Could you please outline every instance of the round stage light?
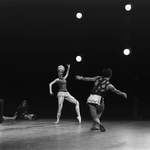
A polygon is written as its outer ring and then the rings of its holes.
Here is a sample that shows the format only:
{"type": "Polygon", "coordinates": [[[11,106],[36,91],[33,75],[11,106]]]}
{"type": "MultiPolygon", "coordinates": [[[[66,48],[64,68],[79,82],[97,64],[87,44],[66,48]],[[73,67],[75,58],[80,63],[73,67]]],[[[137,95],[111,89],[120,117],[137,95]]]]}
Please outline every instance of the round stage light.
{"type": "Polygon", "coordinates": [[[77,57],[76,55],[76,60],[77,62],[81,62],[82,61],[82,57],[78,55],[77,57]]]}
{"type": "Polygon", "coordinates": [[[82,18],[82,13],[80,12],[79,11],[76,15],[77,18],[80,19],[82,18]]]}
{"type": "Polygon", "coordinates": [[[131,49],[127,48],[123,50],[124,55],[126,55],[126,56],[131,54],[131,49]]]}
{"type": "Polygon", "coordinates": [[[125,4],[125,9],[126,11],[130,11],[132,9],[132,5],[131,4],[127,4],[126,6],[125,4]]]}

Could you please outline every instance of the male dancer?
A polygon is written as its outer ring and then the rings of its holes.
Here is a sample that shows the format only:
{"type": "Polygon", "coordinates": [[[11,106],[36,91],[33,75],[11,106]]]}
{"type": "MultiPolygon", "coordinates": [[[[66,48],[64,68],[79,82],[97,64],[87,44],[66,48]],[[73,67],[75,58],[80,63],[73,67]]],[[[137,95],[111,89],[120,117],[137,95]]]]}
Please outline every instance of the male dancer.
{"type": "Polygon", "coordinates": [[[104,98],[106,94],[106,91],[110,90],[115,93],[119,95],[123,95],[126,99],[127,97],[126,93],[120,91],[115,88],[109,81],[112,75],[112,70],[109,68],[107,68],[102,71],[102,76],[90,77],[76,76],[76,79],[86,81],[95,81],[94,86],[90,95],[87,100],[87,103],[89,107],[91,116],[92,116],[93,120],[94,121],[92,125],[91,130],[93,130],[98,129],[94,126],[98,125],[100,130],[103,132],[105,132],[105,128],[104,127],[100,121],[100,119],[104,110],[104,98]]]}

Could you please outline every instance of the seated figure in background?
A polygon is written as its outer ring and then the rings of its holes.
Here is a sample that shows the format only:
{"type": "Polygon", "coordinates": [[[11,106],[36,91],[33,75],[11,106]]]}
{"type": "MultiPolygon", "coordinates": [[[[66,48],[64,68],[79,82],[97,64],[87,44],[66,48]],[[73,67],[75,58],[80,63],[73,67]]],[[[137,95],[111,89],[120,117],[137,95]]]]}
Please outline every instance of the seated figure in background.
{"type": "Polygon", "coordinates": [[[16,119],[27,120],[36,120],[37,118],[35,114],[29,114],[27,102],[26,100],[23,100],[22,104],[18,106],[17,110],[14,115],[14,118],[16,115],[16,119]]]}

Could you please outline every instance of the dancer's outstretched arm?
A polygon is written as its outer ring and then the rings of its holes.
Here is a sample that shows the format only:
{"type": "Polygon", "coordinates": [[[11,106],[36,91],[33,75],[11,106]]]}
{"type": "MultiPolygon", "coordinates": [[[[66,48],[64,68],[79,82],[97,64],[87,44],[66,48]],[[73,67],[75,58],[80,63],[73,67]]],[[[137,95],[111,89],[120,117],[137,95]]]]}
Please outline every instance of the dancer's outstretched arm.
{"type": "Polygon", "coordinates": [[[110,90],[115,93],[119,95],[121,95],[125,97],[126,98],[127,98],[127,94],[117,89],[111,84],[109,84],[107,88],[107,90],[110,90]]]}
{"type": "Polygon", "coordinates": [[[96,81],[97,78],[101,76],[91,77],[85,77],[77,75],[76,78],[76,79],[84,81],[96,81]]]}
{"type": "Polygon", "coordinates": [[[70,64],[67,64],[68,68],[67,69],[66,75],[63,77],[66,79],[68,77],[70,69],[70,64]]]}

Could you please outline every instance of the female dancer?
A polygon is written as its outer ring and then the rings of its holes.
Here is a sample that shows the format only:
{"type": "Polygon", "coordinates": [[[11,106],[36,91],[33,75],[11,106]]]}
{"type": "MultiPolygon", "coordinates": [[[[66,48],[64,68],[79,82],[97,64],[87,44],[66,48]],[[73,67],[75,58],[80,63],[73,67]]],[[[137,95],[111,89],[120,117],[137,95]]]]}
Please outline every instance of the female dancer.
{"type": "Polygon", "coordinates": [[[115,88],[109,81],[111,77],[112,73],[112,70],[109,68],[107,68],[102,71],[102,76],[90,77],[88,77],[76,76],[76,79],[86,81],[95,81],[94,86],[90,95],[87,100],[87,104],[89,105],[90,113],[94,121],[92,125],[91,130],[93,130],[98,129],[94,126],[98,125],[99,129],[103,132],[105,132],[105,128],[104,127],[100,121],[100,119],[104,110],[104,98],[106,94],[106,91],[110,90],[115,93],[119,95],[123,95],[126,99],[127,97],[126,93],[120,91],[115,88]]]}
{"type": "Polygon", "coordinates": [[[52,85],[55,83],[57,83],[59,88],[59,90],[57,94],[58,102],[57,120],[55,123],[58,124],[60,119],[61,113],[63,106],[64,99],[68,100],[70,102],[75,104],[75,109],[77,114],[77,118],[80,125],[81,121],[81,117],[80,112],[79,102],[72,96],[70,94],[67,90],[67,83],[66,79],[68,76],[70,68],[70,64],[66,66],[68,66],[68,68],[65,76],[63,76],[63,74],[65,70],[64,66],[60,65],[60,67],[59,65],[57,69],[58,73],[58,78],[57,78],[49,84],[49,86],[50,94],[53,95],[52,89],[52,85]]]}

